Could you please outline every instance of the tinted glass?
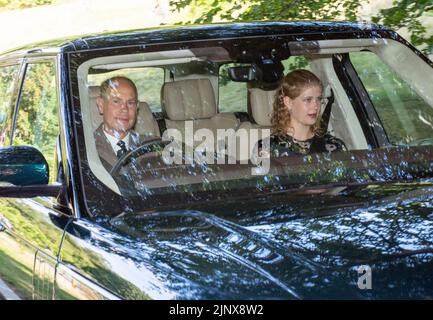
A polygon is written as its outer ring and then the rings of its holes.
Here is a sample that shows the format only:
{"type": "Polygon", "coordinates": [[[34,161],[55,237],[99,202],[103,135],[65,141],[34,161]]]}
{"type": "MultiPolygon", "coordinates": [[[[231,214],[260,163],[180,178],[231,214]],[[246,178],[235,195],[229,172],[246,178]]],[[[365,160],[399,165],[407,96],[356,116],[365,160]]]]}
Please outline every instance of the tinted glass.
{"type": "Polygon", "coordinates": [[[228,68],[239,65],[232,63],[230,64],[225,64],[220,68],[219,81],[219,105],[218,107],[220,112],[247,112],[247,87],[245,82],[239,82],[231,81],[228,76],[228,68]]]}
{"type": "MultiPolygon", "coordinates": [[[[208,45],[191,49],[178,49],[177,44],[163,50],[159,48],[139,53],[125,49],[115,57],[112,52],[82,53],[75,55],[77,69],[72,69],[73,100],[80,109],[82,122],[78,122],[80,138],[80,159],[83,166],[84,187],[90,215],[117,214],[126,211],[139,212],[145,209],[172,210],[178,207],[196,208],[210,206],[213,201],[234,201],[290,191],[306,185],[316,186],[343,182],[356,183],[376,179],[404,178],[406,173],[413,177],[424,168],[410,166],[411,171],[399,170],[402,156],[408,163],[415,160],[393,149],[399,156],[381,153],[383,149],[367,150],[363,143],[358,143],[347,152],[341,152],[346,141],[353,141],[359,136],[365,140],[361,126],[352,130],[353,124],[359,119],[350,104],[350,98],[334,72],[332,54],[323,54],[288,57],[285,46],[275,52],[282,60],[285,75],[295,69],[308,79],[322,79],[323,83],[335,89],[335,103],[331,117],[332,133],[305,140],[299,139],[295,141],[286,136],[265,140],[270,136],[271,128],[267,123],[275,97],[269,89],[276,83],[256,83],[231,83],[226,74],[227,67],[241,64],[252,65],[261,54],[253,48],[248,58],[236,56],[244,53],[231,49],[231,42],[218,47],[208,45]],[[141,115],[148,126],[152,124],[152,115],[139,112],[137,118],[124,103],[120,109],[111,105],[108,100],[103,105],[105,118],[101,119],[100,108],[98,114],[89,87],[117,73],[132,77],[130,69],[139,72],[156,66],[166,71],[164,97],[164,113],[157,124],[161,130],[161,139],[154,136],[144,142],[137,137],[138,144],[130,139],[144,127],[132,125],[141,115]],[[243,95],[251,85],[268,92],[260,96],[261,92],[255,90],[258,122],[243,121],[232,114],[214,115],[212,91],[218,75],[220,111],[231,112],[245,109],[247,105],[243,95]],[[96,132],[102,120],[112,132],[96,132]],[[129,142],[125,153],[119,144],[118,137],[129,142]],[[384,159],[396,166],[382,171],[384,159]],[[231,85],[240,85],[229,90],[231,85]]],[[[317,125],[319,107],[325,94],[312,85],[312,94],[297,100],[296,108],[312,112],[298,112],[309,126],[317,125]]],[[[275,39],[259,40],[275,49],[275,39]]],[[[127,101],[124,84],[118,94],[121,99],[127,101]]],[[[311,193],[332,192],[325,188],[319,188],[311,193]]],[[[262,66],[262,71],[270,74],[273,70],[262,66]]],[[[421,157],[412,155],[412,150],[406,151],[418,161],[421,157]]]]}
{"type": "Polygon", "coordinates": [[[18,65],[11,65],[13,66],[0,67],[0,146],[8,145],[9,141],[12,117],[13,108],[11,104],[13,95],[14,87],[15,82],[18,75],[19,67],[18,65]]]}
{"type": "MultiPolygon", "coordinates": [[[[228,68],[235,66],[242,66],[242,64],[237,63],[223,64],[219,71],[219,112],[247,112],[247,84],[244,82],[236,82],[229,79],[227,72],[228,68]]],[[[284,73],[286,74],[291,71],[300,68],[310,70],[308,62],[305,57],[299,56],[294,56],[282,61],[284,68],[284,73]]]]}
{"type": "Polygon", "coordinates": [[[114,76],[126,76],[134,82],[137,88],[138,94],[138,100],[142,102],[147,102],[153,113],[154,112],[161,112],[161,88],[164,82],[164,70],[161,68],[154,68],[148,67],[146,68],[131,68],[118,70],[110,72],[94,74],[90,74],[88,81],[91,86],[98,86],[105,80],[114,76]]]}
{"type": "MultiPolygon", "coordinates": [[[[59,132],[57,95],[56,88],[55,67],[54,63],[37,63],[28,65],[20,98],[18,115],[14,135],[13,145],[31,145],[39,149],[45,157],[50,167],[50,173],[55,172],[54,168],[55,148],[57,139],[59,132]]],[[[50,180],[52,181],[54,176],[51,173],[50,180]]]]}
{"type": "Polygon", "coordinates": [[[410,145],[433,144],[433,106],[429,105],[411,86],[411,84],[406,82],[394,71],[383,62],[374,54],[370,52],[357,52],[350,54],[350,58],[374,105],[390,141],[392,144],[401,145],[410,145]]]}
{"type": "Polygon", "coordinates": [[[304,69],[312,71],[311,70],[311,69],[308,62],[306,58],[302,56],[292,56],[287,59],[282,61],[284,68],[284,73],[286,74],[296,69],[304,69]]]}

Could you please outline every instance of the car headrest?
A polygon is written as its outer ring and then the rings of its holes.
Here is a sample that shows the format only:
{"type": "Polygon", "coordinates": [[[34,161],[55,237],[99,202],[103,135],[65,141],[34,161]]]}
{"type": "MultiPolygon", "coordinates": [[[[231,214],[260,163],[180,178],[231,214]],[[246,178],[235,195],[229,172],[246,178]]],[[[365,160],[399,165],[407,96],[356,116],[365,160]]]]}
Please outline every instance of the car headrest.
{"type": "Polygon", "coordinates": [[[217,114],[217,109],[214,92],[211,83],[209,79],[189,79],[179,81],[164,83],[162,90],[162,100],[167,117],[171,120],[190,120],[210,118],[217,114]]]}
{"type": "Polygon", "coordinates": [[[100,92],[100,87],[98,86],[89,86],[88,88],[89,102],[89,106],[91,118],[92,128],[93,131],[97,129],[101,123],[102,121],[102,115],[100,115],[98,108],[96,104],[96,98],[99,96],[100,92]]]}
{"type": "Polygon", "coordinates": [[[257,124],[261,126],[271,126],[271,120],[273,109],[274,99],[275,101],[276,90],[264,90],[257,88],[249,88],[250,102],[252,117],[257,124]]]}
{"type": "Polygon", "coordinates": [[[137,120],[134,129],[137,133],[147,136],[160,136],[160,132],[158,124],[148,104],[148,103],[139,101],[138,106],[138,111],[137,120]]]}

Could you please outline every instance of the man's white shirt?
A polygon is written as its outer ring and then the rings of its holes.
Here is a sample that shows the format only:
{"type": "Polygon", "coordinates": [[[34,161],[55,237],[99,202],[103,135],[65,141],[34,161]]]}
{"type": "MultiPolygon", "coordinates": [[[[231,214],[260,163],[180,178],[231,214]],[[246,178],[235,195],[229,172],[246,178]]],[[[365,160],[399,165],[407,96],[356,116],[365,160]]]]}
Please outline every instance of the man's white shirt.
{"type": "Polygon", "coordinates": [[[113,149],[116,155],[121,148],[116,144],[121,140],[125,143],[125,146],[128,150],[129,148],[129,139],[130,135],[129,131],[128,133],[123,139],[119,139],[109,134],[104,130],[103,131],[113,149]]]}

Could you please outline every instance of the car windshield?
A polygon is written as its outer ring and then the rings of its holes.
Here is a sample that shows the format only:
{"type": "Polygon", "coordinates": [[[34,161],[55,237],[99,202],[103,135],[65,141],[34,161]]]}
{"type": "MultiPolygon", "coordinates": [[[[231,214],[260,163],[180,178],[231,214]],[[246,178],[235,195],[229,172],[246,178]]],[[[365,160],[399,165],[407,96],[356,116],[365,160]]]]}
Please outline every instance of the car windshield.
{"type": "Polygon", "coordinates": [[[422,145],[432,145],[433,96],[422,76],[432,76],[431,68],[407,47],[394,40],[366,38],[308,41],[285,37],[259,37],[253,38],[166,44],[84,52],[72,54],[71,70],[74,94],[74,104],[85,198],[90,215],[118,215],[123,213],[211,206],[222,201],[240,203],[244,200],[275,194],[332,195],[342,191],[349,185],[389,179],[406,179],[422,169],[428,158],[422,145]],[[302,98],[305,103],[317,98],[319,109],[307,114],[322,131],[322,137],[328,133],[333,140],[324,140],[322,149],[314,149],[310,140],[296,141],[296,153],[286,144],[275,153],[272,138],[275,134],[274,109],[284,75],[301,68],[316,75],[321,80],[320,93],[302,98]],[[349,86],[337,65],[348,59],[361,89],[369,95],[374,116],[362,114],[358,109],[359,93],[349,86]],[[395,69],[402,57],[416,63],[416,67],[395,69]],[[406,116],[408,105],[418,105],[417,112],[406,116]],[[415,157],[421,164],[410,167],[407,162],[415,157]],[[378,165],[384,158],[389,159],[389,167],[378,165]],[[407,86],[397,93],[393,88],[407,86]],[[376,59],[372,69],[370,55],[376,59]],[[419,148],[417,156],[410,147],[419,148]],[[303,152],[306,143],[311,152],[303,152]]]}

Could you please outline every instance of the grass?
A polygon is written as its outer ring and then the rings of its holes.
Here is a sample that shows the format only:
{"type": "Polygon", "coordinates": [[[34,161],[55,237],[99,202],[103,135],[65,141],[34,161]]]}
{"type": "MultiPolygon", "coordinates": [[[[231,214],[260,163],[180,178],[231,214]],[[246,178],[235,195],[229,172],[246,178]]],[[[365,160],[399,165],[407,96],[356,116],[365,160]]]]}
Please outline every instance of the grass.
{"type": "MultiPolygon", "coordinates": [[[[7,283],[11,290],[17,294],[22,299],[30,300],[33,299],[33,289],[32,284],[33,280],[37,284],[45,282],[36,274],[33,279],[32,272],[32,268],[31,268],[33,260],[25,256],[25,253],[29,254],[28,250],[26,253],[24,246],[21,250],[12,252],[9,250],[4,251],[0,249],[0,278],[7,283]],[[14,257],[20,257],[20,261],[13,258],[14,257]]],[[[67,300],[74,299],[74,297],[64,291],[57,288],[56,291],[56,299],[63,300],[67,300]]]]}
{"type": "Polygon", "coordinates": [[[22,263],[12,258],[10,252],[6,252],[0,249],[0,276],[16,294],[20,297],[24,299],[30,299],[32,298],[31,294],[32,290],[31,283],[32,285],[32,272],[30,268],[26,266],[22,263]]]}

